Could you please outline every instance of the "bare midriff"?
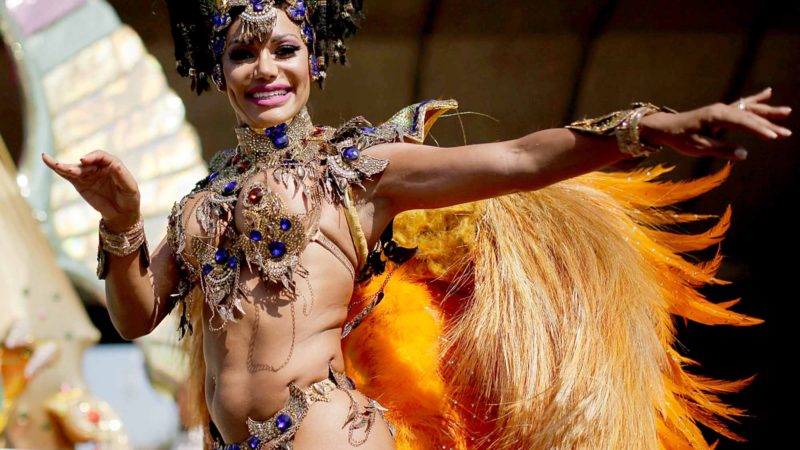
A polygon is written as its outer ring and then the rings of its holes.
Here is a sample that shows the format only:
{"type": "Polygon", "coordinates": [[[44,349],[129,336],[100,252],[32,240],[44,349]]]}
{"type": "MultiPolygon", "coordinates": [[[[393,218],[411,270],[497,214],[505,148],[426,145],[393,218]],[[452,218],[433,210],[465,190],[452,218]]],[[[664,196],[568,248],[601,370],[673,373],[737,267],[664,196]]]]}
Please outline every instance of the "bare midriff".
{"type": "MultiPolygon", "coordinates": [[[[246,294],[242,303],[245,314],[236,313],[237,322],[228,322],[221,331],[213,331],[220,326],[220,317],[211,318],[211,310],[206,303],[203,310],[203,348],[206,365],[206,401],[211,418],[227,443],[243,442],[250,436],[246,423],[248,417],[260,421],[268,419],[283,407],[289,398],[289,385],[293,383],[302,388],[328,377],[329,363],[335,371],[344,372],[344,362],[341,347],[341,335],[354,285],[351,274],[343,263],[332,252],[312,240],[300,254],[300,264],[306,272],[304,276],[295,271],[296,295],[291,294],[279,284],[266,282],[259,276],[255,265],[250,269],[243,262],[239,283],[246,294]],[[292,337],[293,333],[292,306],[294,310],[294,345],[292,337]]],[[[351,265],[355,263],[355,252],[342,208],[327,203],[322,206],[319,230],[343,251],[351,265]]],[[[302,204],[295,199],[285,199],[291,210],[302,210],[302,204]]],[[[239,224],[244,222],[237,208],[234,221],[239,224]]],[[[196,228],[195,222],[186,228],[196,228]]]]}
{"type": "Polygon", "coordinates": [[[301,259],[309,271],[309,282],[315,294],[313,305],[306,280],[297,280],[297,288],[304,296],[299,295],[293,300],[274,286],[265,284],[260,278],[245,268],[239,281],[253,293],[244,303],[245,314],[235,323],[228,323],[223,331],[211,331],[208,327],[209,309],[204,307],[204,353],[206,364],[206,401],[211,417],[226,442],[241,442],[249,437],[246,421],[248,417],[257,420],[265,420],[282,408],[289,398],[289,383],[304,387],[328,377],[328,363],[335,371],[344,372],[344,363],[341,348],[341,335],[353,286],[349,274],[339,261],[321,246],[312,243],[306,249],[301,259]],[[292,349],[292,304],[294,305],[295,331],[294,344],[292,349]]]}

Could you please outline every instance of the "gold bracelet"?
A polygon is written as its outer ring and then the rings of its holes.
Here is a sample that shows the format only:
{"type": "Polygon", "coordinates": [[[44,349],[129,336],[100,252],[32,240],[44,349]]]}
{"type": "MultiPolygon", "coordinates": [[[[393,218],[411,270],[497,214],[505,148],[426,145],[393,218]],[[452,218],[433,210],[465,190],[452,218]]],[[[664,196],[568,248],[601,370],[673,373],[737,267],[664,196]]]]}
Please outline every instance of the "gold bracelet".
{"type": "Polygon", "coordinates": [[[642,143],[640,139],[639,128],[639,122],[643,116],[657,112],[658,110],[647,106],[643,106],[633,110],[626,116],[615,130],[615,133],[620,151],[629,155],[634,158],[651,155],[651,154],[661,150],[661,147],[653,147],[642,143]]]}
{"type": "Polygon", "coordinates": [[[595,118],[588,118],[574,122],[564,127],[585,134],[597,136],[607,136],[616,135],[620,152],[630,155],[631,159],[641,159],[664,148],[660,146],[651,146],[641,141],[638,127],[640,119],[646,115],[658,112],[678,113],[669,107],[660,107],[646,102],[636,102],[631,105],[632,109],[617,111],[595,118]]]}
{"type": "Polygon", "coordinates": [[[101,219],[99,225],[99,240],[97,260],[98,261],[97,272],[98,279],[105,279],[107,272],[107,262],[106,251],[117,256],[127,256],[139,250],[145,267],[149,267],[149,250],[144,230],[143,221],[140,215],[136,223],[130,228],[120,233],[113,233],[107,229],[105,220],[101,219]]]}
{"type": "Polygon", "coordinates": [[[145,236],[142,217],[141,216],[131,228],[119,233],[115,233],[111,232],[107,229],[105,220],[101,218],[99,226],[100,243],[104,249],[117,256],[125,256],[131,254],[141,246],[145,239],[145,236]]]}

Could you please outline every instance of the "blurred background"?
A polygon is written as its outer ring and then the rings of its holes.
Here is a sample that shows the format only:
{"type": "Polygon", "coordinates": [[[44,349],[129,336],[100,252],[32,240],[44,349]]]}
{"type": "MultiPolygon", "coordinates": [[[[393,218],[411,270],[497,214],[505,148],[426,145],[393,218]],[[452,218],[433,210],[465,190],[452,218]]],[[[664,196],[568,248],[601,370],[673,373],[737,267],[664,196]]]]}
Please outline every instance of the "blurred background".
{"type": "MultiPolygon", "coordinates": [[[[430,98],[455,98],[461,110],[479,113],[460,116],[465,135],[457,118],[443,119],[431,132],[440,145],[487,142],[512,139],[537,130],[561,126],[576,119],[626,108],[633,101],[646,101],[683,111],[719,101],[730,102],[772,86],[772,104],[793,106],[795,113],[781,124],[800,134],[800,2],[655,0],[651,1],[543,1],[411,0],[400,2],[367,0],[364,27],[349,43],[349,67],[332,67],[325,90],[313,89],[309,110],[315,122],[334,125],[358,114],[378,124],[406,105],[430,98]]],[[[738,379],[757,374],[751,386],[725,400],[753,415],[731,428],[750,442],[720,441],[719,449],[765,448],[782,441],[789,417],[779,414],[781,403],[789,400],[788,366],[796,341],[788,339],[794,314],[797,226],[791,215],[797,205],[800,145],[797,137],[770,143],[733,132],[726,135],[750,150],[747,161],[735,163],[726,183],[685,207],[699,213],[721,214],[729,204],[733,208],[732,225],[720,249],[725,259],[717,276],[733,283],[706,290],[712,301],[743,300],[732,309],[766,320],[755,327],[706,327],[695,323],[679,324],[679,340],[685,355],[701,363],[701,372],[715,378],[738,379]]],[[[214,92],[198,97],[174,70],[173,50],[166,11],[161,1],[109,1],[122,21],[140,35],[145,48],[164,69],[165,82],[185,104],[186,121],[194,127],[203,159],[207,159],[218,150],[234,146],[234,117],[224,95],[214,92]]],[[[0,63],[0,132],[14,164],[27,174],[39,157],[26,161],[24,133],[31,120],[14,55],[21,50],[7,41],[0,63]]],[[[101,291],[75,276],[77,269],[66,271],[104,344],[125,344],[115,332],[102,305],[101,291]]],[[[725,164],[724,160],[685,157],[674,152],[662,152],[645,163],[674,165],[672,179],[685,179],[713,173],[725,164]]],[[[48,203],[32,207],[40,223],[55,206],[48,203]]],[[[49,89],[68,91],[72,85],[51,82],[49,89]]],[[[0,266],[4,272],[13,262],[7,259],[0,266]]],[[[51,239],[59,233],[57,228],[46,231],[51,239]]],[[[4,0],[9,8],[23,1],[4,0]]],[[[11,289],[0,285],[0,295],[11,289]]],[[[91,249],[91,240],[79,244],[91,249]]],[[[163,199],[170,205],[178,197],[163,199]]]]}

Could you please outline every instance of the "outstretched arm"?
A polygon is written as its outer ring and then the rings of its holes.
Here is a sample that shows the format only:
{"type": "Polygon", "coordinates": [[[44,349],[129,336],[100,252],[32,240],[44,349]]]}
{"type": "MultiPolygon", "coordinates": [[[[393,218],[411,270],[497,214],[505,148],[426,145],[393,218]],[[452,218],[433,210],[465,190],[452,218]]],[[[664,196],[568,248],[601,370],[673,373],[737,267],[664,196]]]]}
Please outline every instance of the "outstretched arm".
{"type": "MultiPolygon", "coordinates": [[[[521,191],[530,191],[607,166],[629,158],[628,154],[620,153],[615,137],[601,138],[581,135],[564,127],[535,132],[514,140],[447,148],[401,143],[377,145],[369,150],[369,156],[390,160],[389,165],[370,191],[375,207],[374,216],[393,216],[405,210],[443,207],[521,191]]],[[[741,110],[736,105],[714,104],[683,113],[656,113],[643,117],[639,124],[641,140],[652,145],[662,145],[692,156],[716,156],[732,159],[744,159],[735,143],[715,139],[709,134],[724,128],[741,130],[768,140],[790,136],[790,131],[771,122],[767,119],[787,117],[790,111],[787,107],[774,107],[761,102],[772,94],[769,90],[744,99],[748,108],[741,110]]]]}
{"type": "MultiPolygon", "coordinates": [[[[107,305],[112,322],[117,330],[124,339],[132,340],[150,333],[169,313],[171,308],[170,295],[178,284],[179,276],[177,264],[166,241],[162,240],[150,257],[149,268],[142,260],[142,256],[138,250],[125,256],[117,256],[107,252],[108,272],[105,279],[107,305]]],[[[56,173],[71,183],[85,200],[103,216],[110,232],[118,233],[133,227],[140,215],[140,195],[137,183],[131,174],[118,158],[99,149],[86,155],[76,164],[63,164],[48,155],[42,155],[44,163],[56,173]]]]}

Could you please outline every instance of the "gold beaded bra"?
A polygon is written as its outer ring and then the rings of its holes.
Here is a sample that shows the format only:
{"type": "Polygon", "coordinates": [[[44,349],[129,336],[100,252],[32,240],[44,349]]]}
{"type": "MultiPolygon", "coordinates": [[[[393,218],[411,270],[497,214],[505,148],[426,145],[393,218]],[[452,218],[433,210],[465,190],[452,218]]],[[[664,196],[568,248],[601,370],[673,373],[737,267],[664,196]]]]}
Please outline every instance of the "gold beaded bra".
{"type": "MultiPolygon", "coordinates": [[[[316,241],[336,256],[356,279],[356,270],[341,250],[320,232],[319,223],[323,202],[350,206],[350,185],[362,185],[363,180],[384,170],[389,161],[362,155],[364,149],[379,143],[396,141],[402,135],[395,126],[374,127],[361,117],[354,118],[338,129],[314,126],[305,108],[289,122],[263,130],[242,127],[236,129],[238,147],[217,153],[209,163],[210,174],[198,183],[192,191],[175,204],[169,217],[167,238],[183,274],[174,300],[184,300],[193,285],[199,283],[212,315],[208,322],[212,330],[219,330],[235,319],[235,310],[244,313],[239,278],[243,264],[257,272],[262,280],[290,291],[295,291],[296,275],[307,281],[307,272],[300,263],[300,255],[311,241],[316,241]],[[285,187],[298,189],[307,207],[303,214],[291,213],[282,199],[270,186],[264,176],[285,187]],[[184,212],[186,202],[203,192],[193,210],[204,236],[189,235],[185,229],[189,218],[184,212]],[[234,213],[238,204],[245,221],[236,228],[234,213]]],[[[185,302],[180,334],[191,330],[185,302]]]]}

